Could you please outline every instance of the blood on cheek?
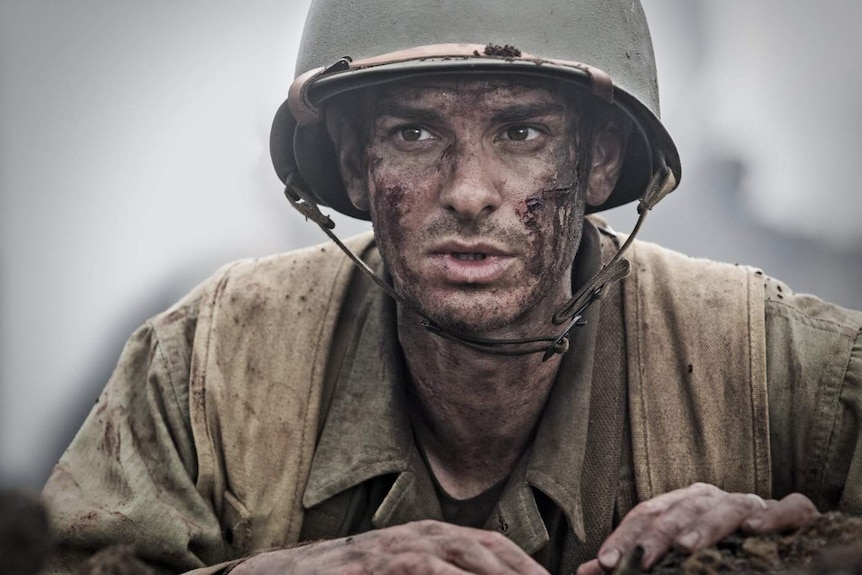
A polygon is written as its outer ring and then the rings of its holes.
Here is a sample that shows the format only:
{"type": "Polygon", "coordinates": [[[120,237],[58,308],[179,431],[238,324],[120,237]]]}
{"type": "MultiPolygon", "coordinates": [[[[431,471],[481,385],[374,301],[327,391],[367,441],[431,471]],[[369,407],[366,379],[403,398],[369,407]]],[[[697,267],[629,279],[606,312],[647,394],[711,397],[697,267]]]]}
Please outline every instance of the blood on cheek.
{"type": "Polygon", "coordinates": [[[405,219],[413,210],[416,199],[411,186],[411,176],[409,170],[399,169],[393,169],[391,163],[387,163],[385,154],[369,149],[366,155],[366,188],[368,192],[372,216],[377,234],[385,244],[387,239],[400,245],[407,235],[405,219]]]}
{"type": "Polygon", "coordinates": [[[519,210],[519,216],[527,229],[535,231],[538,225],[538,220],[537,218],[544,205],[544,202],[542,198],[538,196],[530,196],[524,202],[524,207],[519,210]]]}
{"type": "Polygon", "coordinates": [[[517,205],[515,211],[524,228],[534,256],[527,261],[528,272],[535,276],[540,276],[550,273],[554,273],[554,269],[561,260],[571,257],[572,246],[577,240],[577,230],[574,222],[578,196],[576,190],[562,192],[557,190],[558,182],[554,179],[546,182],[517,205]]]}
{"type": "MultiPolygon", "coordinates": [[[[440,162],[429,161],[428,157],[406,155],[392,148],[392,146],[378,140],[366,149],[366,186],[371,204],[376,204],[378,216],[386,220],[385,224],[391,228],[399,219],[407,216],[418,208],[422,202],[429,202],[429,193],[439,187],[440,179],[440,162]]],[[[384,223],[381,218],[380,225],[384,223]]]]}

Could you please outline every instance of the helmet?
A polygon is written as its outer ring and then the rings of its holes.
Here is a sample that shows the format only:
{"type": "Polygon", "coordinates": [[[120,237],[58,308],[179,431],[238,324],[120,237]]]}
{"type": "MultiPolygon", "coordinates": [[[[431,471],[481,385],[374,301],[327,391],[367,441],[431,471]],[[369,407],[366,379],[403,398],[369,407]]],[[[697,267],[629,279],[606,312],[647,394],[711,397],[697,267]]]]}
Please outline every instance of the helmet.
{"type": "Polygon", "coordinates": [[[358,210],[349,200],[340,177],[335,151],[319,113],[328,99],[350,91],[418,75],[458,73],[508,73],[556,78],[586,90],[625,113],[634,123],[620,177],[608,200],[591,211],[603,210],[641,198],[659,173],[671,175],[673,189],[681,176],[680,160],[674,143],[659,119],[659,102],[655,62],[647,23],[639,0],[485,0],[313,0],[305,25],[294,80],[287,99],[277,111],[271,133],[271,155],[278,177],[305,199],[357,218],[369,219],[369,212],[358,210]]]}

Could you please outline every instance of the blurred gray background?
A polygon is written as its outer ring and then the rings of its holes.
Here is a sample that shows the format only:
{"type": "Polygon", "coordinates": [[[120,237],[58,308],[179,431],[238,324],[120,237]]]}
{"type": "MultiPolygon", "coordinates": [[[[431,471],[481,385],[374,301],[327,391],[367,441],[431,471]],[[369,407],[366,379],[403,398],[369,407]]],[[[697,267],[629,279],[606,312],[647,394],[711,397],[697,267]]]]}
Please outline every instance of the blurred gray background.
{"type": "MultiPolygon", "coordinates": [[[[149,316],[165,308],[226,261],[321,242],[324,236],[287,207],[271,167],[267,151],[270,120],[289,87],[307,0],[208,1],[132,0],[0,0],[0,486],[39,487],[104,385],[128,335],[149,316]]],[[[680,149],[684,170],[683,186],[652,213],[641,236],[693,255],[757,265],[795,287],[849,307],[862,308],[862,208],[854,179],[862,148],[862,77],[857,40],[862,3],[831,0],[644,0],[658,59],[664,118],[680,149]]],[[[625,230],[635,222],[631,205],[607,214],[614,228],[625,230]]],[[[364,224],[341,218],[337,227],[346,235],[364,229],[364,224]]]]}

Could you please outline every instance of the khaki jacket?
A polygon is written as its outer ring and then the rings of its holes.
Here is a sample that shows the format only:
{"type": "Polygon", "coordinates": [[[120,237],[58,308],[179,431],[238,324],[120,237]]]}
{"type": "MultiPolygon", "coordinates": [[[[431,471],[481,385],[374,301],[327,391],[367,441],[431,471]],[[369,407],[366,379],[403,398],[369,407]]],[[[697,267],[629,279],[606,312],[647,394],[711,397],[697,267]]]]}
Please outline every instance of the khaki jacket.
{"type": "MultiPolygon", "coordinates": [[[[133,542],[142,555],[164,564],[169,572],[202,568],[200,573],[217,573],[220,567],[205,568],[257,550],[287,545],[298,540],[303,516],[302,498],[314,451],[326,376],[340,345],[334,340],[339,316],[350,303],[355,270],[347,258],[331,245],[228,265],[181,302],[149,322],[129,342],[112,380],[46,486],[45,495],[67,552],[55,572],[63,572],[93,549],[120,542],[133,542]]],[[[856,457],[859,432],[850,422],[859,415],[862,380],[861,314],[826,304],[809,296],[798,296],[756,269],[689,258],[645,242],[635,242],[628,255],[634,272],[623,283],[623,317],[632,454],[639,500],[701,480],[731,491],[755,492],[765,497],[794,490],[806,491],[818,504],[862,513],[862,457],[856,457]],[[773,401],[774,389],[787,389],[787,399],[773,401]]],[[[370,252],[371,234],[350,241],[355,252],[370,252]]]]}

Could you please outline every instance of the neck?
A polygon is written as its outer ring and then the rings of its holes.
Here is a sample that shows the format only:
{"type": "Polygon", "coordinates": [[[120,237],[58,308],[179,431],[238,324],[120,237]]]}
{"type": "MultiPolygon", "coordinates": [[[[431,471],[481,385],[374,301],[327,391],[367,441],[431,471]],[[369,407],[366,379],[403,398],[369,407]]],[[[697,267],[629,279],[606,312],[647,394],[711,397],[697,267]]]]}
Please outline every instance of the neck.
{"type": "MultiPolygon", "coordinates": [[[[457,499],[469,498],[480,493],[506,478],[529,446],[559,368],[561,356],[557,354],[543,363],[541,354],[502,356],[476,350],[430,333],[421,326],[419,316],[399,305],[398,316],[399,337],[410,375],[409,391],[416,437],[436,478],[445,491],[457,499]]],[[[551,324],[553,304],[536,311],[537,321],[527,322],[529,335],[552,333],[560,328],[551,324]]],[[[571,289],[567,283],[559,298],[548,298],[556,305],[562,305],[571,289]]],[[[519,337],[510,333],[481,334],[484,337],[519,337]]]]}

